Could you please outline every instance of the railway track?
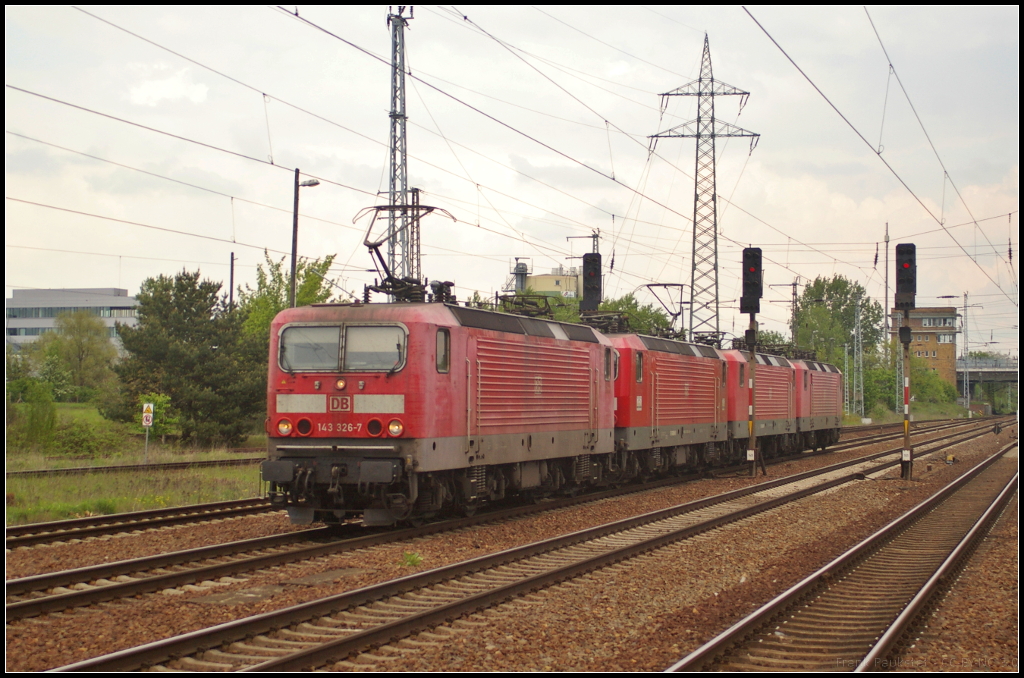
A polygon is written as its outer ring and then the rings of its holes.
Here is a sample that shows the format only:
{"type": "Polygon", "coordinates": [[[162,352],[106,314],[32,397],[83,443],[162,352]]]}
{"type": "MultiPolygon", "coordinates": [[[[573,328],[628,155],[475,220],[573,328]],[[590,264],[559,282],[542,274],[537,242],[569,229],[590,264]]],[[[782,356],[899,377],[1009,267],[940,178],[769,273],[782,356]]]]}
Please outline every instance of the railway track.
{"type": "Polygon", "coordinates": [[[642,486],[632,486],[570,499],[562,499],[541,504],[491,512],[468,518],[404,530],[376,531],[368,535],[346,538],[346,533],[366,532],[352,526],[342,530],[323,528],[204,547],[143,558],[45,574],[7,581],[6,615],[8,620],[35,616],[51,612],[238,575],[243,573],[379,545],[413,539],[444,531],[460,529],[495,521],[512,519],[535,513],[557,509],[681,482],[678,477],[642,486]]]}
{"type": "MultiPolygon", "coordinates": [[[[136,670],[147,667],[193,670],[295,670],[314,667],[527,593],[782,504],[860,478],[864,475],[899,463],[895,459],[881,465],[859,459],[804,474],[753,486],[715,497],[551,539],[377,585],[206,629],[64,667],[64,670],[136,670]]],[[[988,431],[953,436],[955,444],[988,431]]]]}
{"type": "MultiPolygon", "coordinates": [[[[267,500],[257,499],[222,502],[73,519],[6,527],[5,544],[7,549],[114,534],[125,532],[242,515],[272,510],[267,500]]],[[[166,467],[181,468],[198,465],[237,464],[253,463],[261,459],[247,459],[207,462],[186,462],[178,464],[104,467],[56,470],[52,473],[130,470],[152,470],[166,467]]],[[[882,433],[835,445],[830,451],[840,451],[850,447],[899,437],[892,433],[882,433]]],[[[915,429],[916,433],[926,433],[966,423],[955,421],[922,429],[915,429]]],[[[807,457],[807,452],[777,459],[774,463],[807,457]]],[[[27,471],[14,473],[37,474],[50,472],[27,471]]],[[[649,483],[647,487],[658,487],[662,482],[649,483]]],[[[664,482],[679,482],[675,479],[664,482]]],[[[730,472],[729,468],[720,472],[730,472]]],[[[592,496],[602,497],[601,493],[592,496]]],[[[730,470],[739,470],[745,466],[730,470]]]]}
{"type": "Polygon", "coordinates": [[[243,500],[210,503],[90,517],[6,527],[5,544],[7,549],[114,534],[133,531],[262,513],[274,510],[267,499],[254,498],[243,500]]]}
{"type": "Polygon", "coordinates": [[[877,670],[895,667],[887,659],[930,599],[952,579],[963,560],[1019,486],[1017,445],[1015,441],[927,500],[668,669],[672,671],[722,670],[733,671],[877,670]]]}

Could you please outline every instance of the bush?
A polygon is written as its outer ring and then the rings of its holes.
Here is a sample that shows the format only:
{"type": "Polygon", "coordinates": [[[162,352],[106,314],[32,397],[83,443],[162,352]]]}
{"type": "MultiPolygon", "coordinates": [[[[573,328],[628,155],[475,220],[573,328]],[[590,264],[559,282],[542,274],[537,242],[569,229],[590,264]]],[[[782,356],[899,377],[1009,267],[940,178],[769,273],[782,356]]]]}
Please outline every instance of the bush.
{"type": "Polygon", "coordinates": [[[125,445],[125,433],[122,426],[111,424],[99,426],[83,421],[71,419],[65,419],[57,426],[52,443],[49,448],[50,452],[58,455],[90,458],[108,456],[114,452],[120,451],[125,445]]]}
{"type": "Polygon", "coordinates": [[[47,448],[52,441],[57,419],[55,406],[49,385],[33,378],[19,380],[20,394],[23,404],[14,405],[8,397],[7,442],[9,448],[47,448]]]}

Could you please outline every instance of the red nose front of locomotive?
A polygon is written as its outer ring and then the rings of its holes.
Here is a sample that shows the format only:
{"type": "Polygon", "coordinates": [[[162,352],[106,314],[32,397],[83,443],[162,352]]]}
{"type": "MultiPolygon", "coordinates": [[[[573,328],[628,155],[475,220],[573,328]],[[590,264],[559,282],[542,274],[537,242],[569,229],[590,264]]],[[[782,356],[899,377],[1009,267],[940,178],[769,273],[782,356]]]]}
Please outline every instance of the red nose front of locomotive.
{"type": "Polygon", "coordinates": [[[303,446],[332,439],[367,441],[390,442],[398,453],[397,443],[436,435],[445,418],[436,416],[437,409],[443,405],[444,394],[425,395],[429,389],[436,366],[434,335],[415,314],[403,313],[393,305],[299,308],[279,314],[272,327],[270,364],[268,374],[268,435],[279,444],[292,442],[303,446]]]}

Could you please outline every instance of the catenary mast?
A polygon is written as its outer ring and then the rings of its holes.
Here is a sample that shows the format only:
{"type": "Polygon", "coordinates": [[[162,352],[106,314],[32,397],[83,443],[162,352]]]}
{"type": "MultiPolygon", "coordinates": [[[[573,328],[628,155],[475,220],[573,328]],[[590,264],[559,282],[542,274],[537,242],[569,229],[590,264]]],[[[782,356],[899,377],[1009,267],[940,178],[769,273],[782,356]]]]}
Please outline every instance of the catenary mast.
{"type": "Polygon", "coordinates": [[[406,70],[404,39],[404,32],[409,20],[413,18],[410,6],[410,17],[403,16],[406,6],[398,6],[398,13],[389,13],[388,22],[392,35],[392,74],[390,128],[390,153],[389,214],[387,262],[392,274],[397,278],[420,278],[418,220],[412,219],[408,209],[409,199],[407,156],[405,74],[406,70]],[[416,228],[414,233],[410,227],[415,224],[416,228]]]}

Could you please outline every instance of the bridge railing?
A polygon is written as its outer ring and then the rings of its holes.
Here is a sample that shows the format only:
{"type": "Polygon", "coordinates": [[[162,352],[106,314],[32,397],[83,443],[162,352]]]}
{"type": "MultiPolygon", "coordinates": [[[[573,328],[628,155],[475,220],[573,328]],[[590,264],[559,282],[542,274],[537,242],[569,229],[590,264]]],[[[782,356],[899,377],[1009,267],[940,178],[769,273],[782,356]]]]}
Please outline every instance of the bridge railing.
{"type": "Polygon", "coordinates": [[[961,371],[966,369],[971,370],[990,370],[994,369],[1019,371],[1019,359],[987,358],[970,358],[965,361],[962,357],[956,360],[956,370],[961,371]]]}

